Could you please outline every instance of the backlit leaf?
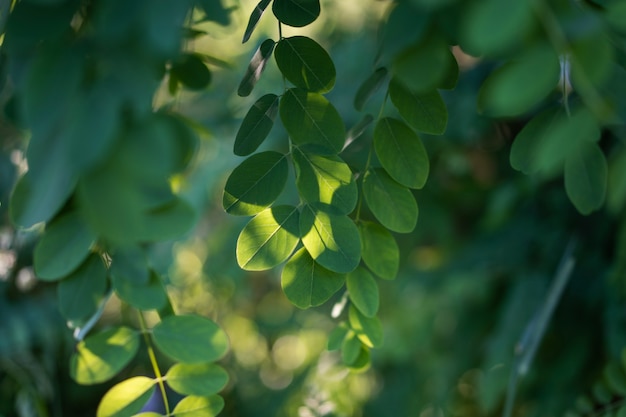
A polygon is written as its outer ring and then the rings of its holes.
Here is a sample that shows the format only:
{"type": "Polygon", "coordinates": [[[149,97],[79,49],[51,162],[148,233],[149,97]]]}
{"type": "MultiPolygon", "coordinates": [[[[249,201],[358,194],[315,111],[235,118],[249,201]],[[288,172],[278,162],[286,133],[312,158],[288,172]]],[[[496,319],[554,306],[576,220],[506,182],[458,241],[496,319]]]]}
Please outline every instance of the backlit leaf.
{"type": "Polygon", "coordinates": [[[365,175],[363,181],[363,193],[366,201],[371,211],[381,224],[390,230],[401,233],[406,233],[410,232],[414,229],[417,222],[418,214],[418,207],[414,197],[410,190],[394,181],[383,169],[374,169],[368,171],[365,175]]]}
{"type": "Polygon", "coordinates": [[[211,362],[219,359],[226,354],[229,344],[226,334],[212,321],[207,318],[191,315],[167,316],[153,328],[152,335],[157,348],[164,354],[177,361],[190,364],[211,362]]]}
{"type": "Polygon", "coordinates": [[[324,303],[344,285],[345,281],[345,275],[328,270],[315,262],[305,248],[300,248],[287,263],[282,271],[281,280],[281,285],[284,292],[288,299],[296,306],[303,309],[320,305],[324,303]]]}
{"type": "Polygon", "coordinates": [[[245,31],[243,36],[242,43],[246,43],[249,39],[251,35],[256,27],[262,15],[269,4],[272,0],[260,0],[251,14],[245,31]]]}
{"type": "Polygon", "coordinates": [[[73,379],[80,384],[87,385],[96,384],[107,381],[119,373],[135,356],[138,350],[140,342],[139,332],[123,326],[108,329],[94,335],[89,336],[78,344],[70,360],[70,374],[73,379]]]}
{"type": "Polygon", "coordinates": [[[237,241],[237,248],[236,253],[239,266],[246,270],[265,270],[273,268],[288,259],[300,241],[299,232],[299,213],[296,207],[290,206],[277,206],[264,210],[251,220],[242,230],[237,241]]]}
{"type": "Polygon", "coordinates": [[[210,70],[207,68],[202,59],[198,54],[191,54],[187,53],[182,56],[180,60],[172,64],[171,73],[185,86],[193,90],[199,90],[205,88],[210,84],[212,76],[210,70]]]}
{"type": "Polygon", "coordinates": [[[175,407],[173,411],[173,417],[216,417],[224,407],[224,401],[222,397],[218,395],[213,395],[208,397],[200,396],[189,396],[182,399],[175,407]]]}
{"type": "Polygon", "coordinates": [[[254,152],[268,136],[274,124],[274,121],[278,112],[279,98],[273,94],[267,94],[258,99],[250,109],[244,118],[235,138],[234,153],[240,156],[246,156],[254,152]]]}
{"type": "Polygon", "coordinates": [[[383,343],[383,331],[381,321],[376,317],[367,317],[363,314],[353,305],[349,308],[349,320],[350,326],[355,332],[360,340],[368,347],[380,347],[383,343]]]}
{"type": "Polygon", "coordinates": [[[59,303],[59,308],[64,317],[69,321],[81,322],[89,318],[97,309],[105,294],[107,283],[105,266],[99,255],[91,254],[82,265],[75,270],[66,278],[60,282],[57,288],[57,292],[59,303]]]}
{"type": "Polygon", "coordinates": [[[224,388],[228,381],[228,373],[220,366],[212,363],[202,364],[191,364],[176,363],[170,368],[165,376],[168,386],[178,393],[185,395],[207,396],[215,394],[224,388]]]}
{"type": "Polygon", "coordinates": [[[123,381],[114,386],[105,394],[100,403],[97,410],[96,417],[128,417],[138,413],[151,396],[155,388],[156,381],[150,378],[138,376],[123,381]]]}
{"type": "Polygon", "coordinates": [[[374,73],[363,82],[358,89],[354,99],[354,106],[357,110],[361,111],[366,102],[381,88],[387,78],[388,72],[386,68],[382,67],[375,70],[374,73]]]}
{"type": "Polygon", "coordinates": [[[268,61],[269,60],[274,49],[275,42],[271,39],[266,39],[259,47],[253,56],[251,60],[244,76],[238,88],[238,95],[244,97],[249,95],[260,78],[268,61]]]}
{"type": "Polygon", "coordinates": [[[385,228],[374,222],[360,222],[358,226],[361,238],[362,252],[362,257],[365,264],[369,269],[381,278],[390,280],[395,279],[399,266],[399,249],[396,241],[392,234],[385,228]]]}
{"type": "Polygon", "coordinates": [[[392,118],[386,117],[379,120],[374,131],[374,148],[381,163],[390,176],[399,183],[410,188],[422,188],[426,182],[430,167],[427,153],[418,135],[403,122],[392,118]]]}
{"type": "Polygon", "coordinates": [[[297,87],[313,92],[324,93],[329,91],[333,88],[336,76],[336,72],[334,64],[331,58],[321,45],[310,38],[302,36],[296,36],[281,39],[276,46],[275,55],[276,62],[282,74],[292,83],[297,87]]]}
{"type": "Polygon", "coordinates": [[[316,20],[320,13],[320,4],[319,0],[274,0],[273,5],[273,13],[279,21],[289,26],[298,27],[306,26],[316,20]]]}
{"type": "Polygon", "coordinates": [[[429,134],[440,135],[445,132],[448,120],[448,115],[446,106],[440,94],[436,89],[426,92],[418,94],[412,92],[397,80],[392,79],[389,88],[389,93],[391,100],[402,116],[415,130],[429,134]]]}
{"type": "Polygon", "coordinates": [[[286,182],[288,174],[288,164],[285,155],[271,150],[253,155],[240,164],[230,175],[225,186],[223,198],[223,207],[229,213],[235,215],[254,215],[270,205],[276,200],[282,191],[286,182]]]}
{"type": "Polygon", "coordinates": [[[329,351],[336,350],[340,349],[342,344],[350,330],[345,322],[341,322],[338,326],[333,329],[328,336],[328,343],[327,348],[329,351]]]}
{"type": "Polygon", "coordinates": [[[568,196],[579,212],[586,215],[602,207],[605,199],[607,184],[608,169],[606,159],[602,151],[597,144],[590,142],[583,142],[578,145],[576,150],[570,153],[565,161],[564,178],[565,176],[565,189],[568,196]]]}
{"type": "Polygon", "coordinates": [[[359,267],[346,275],[346,284],[350,299],[354,306],[364,315],[368,317],[374,317],[378,311],[379,303],[379,291],[377,282],[371,274],[363,267],[359,267]]]}
{"type": "Polygon", "coordinates": [[[328,211],[321,205],[306,205],[300,216],[300,224],[301,238],[305,247],[315,261],[326,268],[339,273],[346,273],[352,271],[358,266],[361,256],[360,236],[354,222],[347,216],[328,211]]]}
{"type": "Polygon", "coordinates": [[[345,127],[339,114],[332,104],[321,95],[296,88],[287,90],[280,102],[280,117],[292,141],[297,145],[314,144],[326,148],[331,152],[338,153],[342,150],[345,140],[345,127]]]}
{"type": "Polygon", "coordinates": [[[347,366],[349,366],[356,362],[362,348],[362,343],[355,333],[353,331],[349,331],[342,343],[341,349],[342,363],[347,366]]]}
{"type": "Polygon", "coordinates": [[[168,299],[161,279],[155,271],[149,271],[149,279],[143,283],[136,280],[129,279],[122,274],[116,274],[111,277],[112,284],[117,294],[121,299],[139,310],[158,310],[165,306],[168,299]]]}

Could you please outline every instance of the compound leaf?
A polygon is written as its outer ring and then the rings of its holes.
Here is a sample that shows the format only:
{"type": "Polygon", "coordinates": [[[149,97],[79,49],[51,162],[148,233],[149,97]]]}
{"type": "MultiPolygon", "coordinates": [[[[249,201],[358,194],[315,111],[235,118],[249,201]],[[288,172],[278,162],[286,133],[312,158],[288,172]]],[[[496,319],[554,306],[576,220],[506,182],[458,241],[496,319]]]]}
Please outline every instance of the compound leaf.
{"type": "Polygon", "coordinates": [[[263,41],[253,56],[238,88],[238,96],[245,97],[249,95],[260,78],[264,70],[267,63],[271,56],[274,49],[275,42],[271,38],[263,41]]]}
{"type": "Polygon", "coordinates": [[[100,403],[97,410],[96,417],[126,417],[134,415],[138,413],[151,396],[155,388],[156,381],[150,378],[141,376],[137,376],[121,382],[114,386],[105,394],[100,403]]]}
{"type": "Polygon", "coordinates": [[[311,23],[317,19],[320,14],[320,4],[319,0],[274,0],[273,7],[273,13],[280,22],[293,27],[302,27],[311,23]]]}
{"type": "Polygon", "coordinates": [[[367,317],[374,317],[378,311],[379,303],[379,291],[377,282],[371,274],[363,267],[359,267],[346,275],[346,284],[349,296],[352,303],[361,313],[367,317]]]}
{"type": "Polygon", "coordinates": [[[401,233],[407,233],[412,231],[415,227],[418,216],[418,207],[414,197],[410,190],[395,181],[381,168],[369,170],[365,175],[363,181],[363,193],[366,201],[371,211],[381,224],[390,230],[401,233]]]}
{"type": "Polygon", "coordinates": [[[412,92],[396,79],[392,79],[389,88],[389,93],[391,100],[402,116],[415,130],[429,134],[440,135],[444,133],[446,129],[448,120],[448,115],[446,106],[439,92],[435,89],[422,93],[417,94],[412,92]]]}
{"type": "Polygon", "coordinates": [[[254,152],[263,142],[266,139],[272,128],[278,111],[279,100],[278,96],[271,94],[267,94],[258,99],[250,109],[244,118],[235,138],[234,149],[235,154],[241,156],[246,156],[254,152]]]}
{"type": "Polygon", "coordinates": [[[302,36],[296,36],[281,39],[276,46],[275,55],[276,62],[281,72],[287,79],[296,86],[305,90],[313,92],[324,93],[330,91],[335,84],[336,72],[334,64],[331,58],[322,46],[310,38],[302,36]]]}
{"type": "Polygon", "coordinates": [[[581,214],[588,214],[600,208],[603,204],[606,196],[608,169],[606,159],[602,151],[597,144],[590,142],[583,142],[578,145],[576,150],[570,153],[565,161],[564,175],[565,181],[565,189],[568,196],[574,205],[581,214]]]}
{"type": "Polygon", "coordinates": [[[220,366],[212,363],[200,364],[192,364],[176,363],[170,368],[165,376],[168,386],[180,394],[187,395],[205,396],[215,394],[224,388],[228,381],[228,373],[220,366]]]}
{"type": "Polygon", "coordinates": [[[358,227],[361,237],[362,253],[362,257],[365,264],[369,269],[381,278],[391,280],[395,278],[398,271],[400,258],[398,245],[394,237],[387,229],[376,223],[372,222],[359,222],[358,227]]]}

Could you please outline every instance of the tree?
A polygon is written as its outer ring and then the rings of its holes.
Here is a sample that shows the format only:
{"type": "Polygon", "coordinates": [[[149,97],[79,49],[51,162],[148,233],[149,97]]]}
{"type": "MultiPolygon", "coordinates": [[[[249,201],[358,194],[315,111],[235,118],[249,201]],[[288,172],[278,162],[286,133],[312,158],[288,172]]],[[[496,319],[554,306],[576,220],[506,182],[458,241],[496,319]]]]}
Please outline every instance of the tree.
{"type": "MultiPolygon", "coordinates": [[[[228,174],[221,204],[230,215],[252,217],[237,234],[236,261],[246,271],[279,270],[283,295],[300,310],[331,304],[335,326],[328,336],[328,350],[338,350],[342,365],[356,372],[368,369],[372,353],[383,344],[384,325],[378,310],[405,312],[403,304],[384,305],[391,280],[410,271],[409,261],[438,263],[424,242],[434,240],[441,256],[445,234],[435,225],[457,220],[470,250],[423,279],[443,301],[454,291],[435,277],[475,272],[476,260],[487,259],[496,272],[486,282],[462,283],[458,302],[469,301],[468,318],[454,314],[453,321],[472,323],[471,337],[494,340],[481,354],[478,345],[445,372],[455,375],[478,364],[487,370],[479,383],[466,372],[458,383],[480,387],[480,401],[469,395],[436,395],[419,412],[457,413],[466,401],[491,414],[513,410],[517,379],[555,358],[545,347],[533,361],[554,313],[553,332],[571,343],[553,380],[554,390],[569,393],[521,404],[541,416],[577,406],[577,414],[603,412],[622,405],[626,374],[618,359],[625,342],[619,332],[623,325],[624,231],[626,152],[624,147],[626,11],[622,2],[519,1],[485,0],[472,2],[413,0],[387,2],[376,50],[359,50],[361,84],[339,86],[341,68],[330,50],[301,29],[315,22],[334,3],[315,0],[261,0],[252,11],[242,41],[249,42],[259,22],[274,20],[279,36],[260,42],[236,91],[242,98],[256,94],[266,66],[275,66],[279,75],[270,92],[256,97],[234,136],[234,155],[246,158],[228,174]],[[480,154],[465,186],[454,177],[453,156],[468,142],[499,140],[498,156],[480,154]],[[584,305],[592,318],[606,317],[604,327],[584,333],[564,325],[584,305]],[[480,171],[501,161],[502,138],[511,138],[509,165],[532,179],[501,169],[501,179],[487,171],[480,185],[480,171]],[[338,105],[337,87],[349,90],[355,112],[338,105]],[[569,396],[587,388],[594,394],[575,403],[569,396]],[[583,279],[592,271],[601,271],[602,281],[591,284],[583,279]],[[270,141],[275,123],[286,133],[270,141]],[[584,384],[571,384],[572,375],[585,375],[584,384]],[[499,362],[508,364],[504,373],[490,368],[499,362]],[[472,308],[472,293],[484,303],[472,308]],[[598,360],[586,360],[588,351],[598,354],[598,360]],[[480,200],[488,196],[491,205],[484,209],[480,200]],[[515,358],[512,346],[521,341],[515,358]]],[[[92,385],[118,378],[99,403],[97,416],[125,416],[147,411],[148,398],[158,396],[159,415],[216,415],[225,405],[219,393],[228,383],[228,373],[215,362],[228,353],[228,334],[207,317],[185,313],[166,287],[169,263],[162,261],[171,244],[197,225],[203,204],[194,202],[186,188],[205,128],[181,111],[179,102],[154,98],[163,84],[174,98],[182,90],[202,91],[213,83],[213,67],[225,61],[192,49],[203,22],[228,25],[229,10],[215,1],[141,2],[44,1],[25,0],[4,4],[3,76],[5,115],[15,128],[29,133],[24,157],[29,169],[19,174],[9,201],[9,217],[17,227],[37,230],[31,261],[38,281],[55,283],[59,310],[74,332],[77,348],[70,361],[70,375],[77,383],[92,385]],[[137,317],[94,331],[110,299],[120,299],[137,317]],[[125,373],[140,350],[149,360],[152,377],[125,373]]],[[[522,394],[530,396],[541,376],[531,374],[522,394]]],[[[307,405],[309,414],[323,414],[323,407],[307,405]]],[[[12,139],[11,148],[25,146],[12,139]]]]}

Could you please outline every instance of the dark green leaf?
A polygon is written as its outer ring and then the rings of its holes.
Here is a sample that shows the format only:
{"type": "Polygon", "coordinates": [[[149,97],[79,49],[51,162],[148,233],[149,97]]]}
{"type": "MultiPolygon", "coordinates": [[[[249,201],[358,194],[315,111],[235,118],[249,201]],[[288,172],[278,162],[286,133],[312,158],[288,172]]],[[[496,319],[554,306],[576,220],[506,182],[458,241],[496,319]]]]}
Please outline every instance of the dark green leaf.
{"type": "Polygon", "coordinates": [[[249,157],[232,172],[226,183],[223,198],[223,207],[229,213],[235,215],[254,215],[270,205],[276,200],[282,191],[286,182],[288,174],[288,164],[285,155],[277,152],[267,151],[249,157]]]}
{"type": "Polygon", "coordinates": [[[448,115],[446,106],[440,94],[436,89],[431,91],[418,94],[412,92],[396,79],[392,79],[389,88],[389,93],[391,100],[402,116],[415,130],[429,134],[440,135],[444,133],[446,129],[448,120],[448,115]]]}
{"type": "Polygon", "coordinates": [[[607,7],[605,16],[609,24],[616,30],[622,33],[622,34],[626,34],[626,3],[618,1],[614,1],[609,3],[608,7],[607,7]]]}
{"type": "Polygon", "coordinates": [[[242,43],[246,43],[249,39],[251,35],[256,27],[262,15],[269,4],[272,0],[261,0],[255,7],[255,8],[251,14],[245,31],[243,36],[242,43]]]}
{"type": "Polygon", "coordinates": [[[284,292],[288,299],[296,306],[303,309],[320,305],[324,303],[344,285],[345,279],[345,275],[328,270],[315,262],[305,248],[300,248],[287,263],[282,271],[281,280],[281,285],[284,292]]]}
{"type": "Polygon", "coordinates": [[[128,280],[125,276],[117,274],[112,276],[112,284],[117,294],[121,299],[139,310],[158,310],[162,308],[166,305],[168,300],[166,292],[160,277],[154,271],[150,271],[149,279],[145,283],[141,283],[134,280],[128,280]]]}
{"type": "Polygon", "coordinates": [[[620,364],[616,362],[610,362],[604,369],[603,374],[603,378],[606,383],[608,388],[615,394],[621,396],[626,395],[626,374],[620,364]]]}
{"type": "Polygon", "coordinates": [[[548,109],[531,119],[518,134],[515,138],[511,148],[510,161],[512,167],[526,174],[535,173],[537,168],[535,163],[537,148],[543,134],[547,127],[553,124],[555,120],[559,118],[560,109],[548,109]]]}
{"type": "Polygon", "coordinates": [[[57,288],[57,293],[59,301],[59,308],[64,317],[69,321],[80,322],[86,320],[95,313],[105,294],[107,283],[105,265],[98,255],[92,253],[83,264],[66,278],[60,282],[57,288]]]}
{"type": "Polygon", "coordinates": [[[236,252],[238,265],[244,270],[265,270],[273,268],[288,259],[293,252],[300,240],[299,231],[299,213],[296,207],[290,206],[276,206],[262,211],[247,224],[239,235],[236,252]]]}
{"type": "Polygon", "coordinates": [[[342,214],[348,214],[356,207],[358,192],[352,172],[347,164],[339,157],[334,155],[328,156],[322,156],[311,153],[306,153],[296,147],[293,152],[293,158],[296,169],[296,183],[300,197],[307,202],[312,203],[319,202],[331,205],[342,214]]]}
{"type": "Polygon", "coordinates": [[[362,119],[347,132],[346,137],[346,147],[348,146],[355,140],[362,135],[371,124],[374,120],[373,116],[367,113],[362,119]]]}
{"type": "Polygon", "coordinates": [[[379,291],[377,282],[371,274],[363,267],[359,267],[346,275],[346,284],[349,296],[352,303],[361,313],[367,317],[374,317],[378,311],[379,303],[379,291]]]}
{"type": "Polygon", "coordinates": [[[623,186],[626,184],[626,151],[623,147],[620,151],[615,153],[611,158],[609,162],[607,198],[607,207],[612,213],[617,214],[621,212],[626,205],[626,187],[623,186]]]}
{"type": "Polygon", "coordinates": [[[73,379],[80,384],[87,385],[102,383],[114,377],[134,358],[138,350],[140,343],[139,332],[124,326],[108,329],[85,339],[78,344],[75,351],[70,360],[70,374],[73,379]]]}
{"type": "Polygon", "coordinates": [[[307,25],[316,20],[320,13],[320,5],[319,0],[274,0],[273,7],[273,13],[279,21],[287,25],[295,27],[302,27],[307,25]]]}
{"type": "Polygon", "coordinates": [[[418,214],[418,207],[414,197],[410,190],[394,181],[383,169],[374,169],[367,172],[363,180],[363,193],[366,201],[371,211],[381,224],[390,230],[401,233],[406,233],[410,232],[414,229],[417,222],[418,214]]]}
{"type": "Polygon", "coordinates": [[[387,74],[388,72],[386,68],[382,67],[375,70],[373,74],[364,81],[358,89],[354,99],[354,106],[357,110],[361,111],[366,102],[381,88],[387,78],[387,74]]]}
{"type": "Polygon", "coordinates": [[[280,102],[280,117],[293,143],[298,145],[311,144],[319,145],[334,153],[339,153],[343,148],[345,140],[345,127],[339,114],[332,104],[320,94],[308,92],[300,89],[288,89],[280,102]]]}
{"type": "Polygon", "coordinates": [[[274,49],[275,42],[271,39],[266,39],[259,47],[253,56],[251,60],[244,76],[238,88],[238,95],[244,97],[249,95],[260,78],[268,61],[271,56],[274,49]]]}
{"type": "Polygon", "coordinates": [[[210,70],[207,68],[202,59],[198,54],[190,54],[188,53],[183,55],[179,61],[173,63],[170,72],[184,85],[193,90],[199,90],[205,88],[210,84],[212,76],[210,70]]]}
{"type": "Polygon", "coordinates": [[[305,247],[315,261],[326,268],[339,273],[346,273],[355,269],[360,262],[361,254],[360,236],[354,222],[347,216],[323,210],[323,205],[306,205],[301,213],[300,220],[301,239],[305,247]]]}
{"type": "Polygon", "coordinates": [[[173,411],[173,417],[216,417],[224,407],[224,401],[222,397],[218,395],[213,395],[208,397],[200,396],[189,396],[182,399],[175,407],[173,411]]]}
{"type": "Polygon", "coordinates": [[[356,362],[362,348],[362,343],[355,333],[350,330],[343,341],[341,349],[342,361],[344,365],[349,366],[356,362]]]}
{"type": "Polygon", "coordinates": [[[97,410],[96,417],[125,417],[132,416],[139,412],[150,397],[155,389],[156,381],[150,378],[138,376],[123,381],[114,386],[105,394],[100,403],[97,410]]]}
{"type": "Polygon", "coordinates": [[[590,142],[581,142],[574,151],[570,152],[565,161],[564,178],[565,176],[565,189],[568,196],[579,212],[586,215],[602,207],[606,196],[608,169],[606,159],[602,151],[597,144],[590,142]]]}
{"type": "Polygon", "coordinates": [[[374,148],[381,163],[390,176],[399,183],[410,188],[422,188],[426,182],[430,167],[427,153],[418,135],[402,121],[386,117],[379,120],[374,131],[374,148]]]}
{"type": "Polygon", "coordinates": [[[213,21],[221,25],[225,26],[230,23],[230,17],[228,9],[224,8],[221,0],[197,0],[203,9],[206,15],[206,20],[213,21]]]}
{"type": "Polygon", "coordinates": [[[312,39],[302,36],[295,36],[281,39],[276,46],[275,55],[276,62],[282,74],[292,83],[297,87],[313,92],[324,93],[330,91],[333,87],[335,82],[336,74],[334,63],[324,48],[312,39]]]}
{"type": "Polygon", "coordinates": [[[376,317],[367,317],[363,314],[353,305],[349,308],[349,320],[350,326],[354,331],[362,343],[369,347],[380,347],[383,343],[383,331],[381,321],[376,317]]]}
{"type": "Polygon", "coordinates": [[[87,227],[76,212],[70,212],[57,217],[47,226],[44,234],[34,250],[34,267],[38,278],[45,281],[59,280],[74,270],[85,260],[96,237],[87,227]]]}
{"type": "Polygon", "coordinates": [[[572,86],[585,97],[590,88],[600,87],[605,83],[611,74],[612,70],[612,66],[615,59],[615,50],[612,42],[606,34],[604,30],[598,30],[586,36],[581,36],[572,43],[571,48],[571,55],[569,59],[571,64],[571,78],[572,86]]]}
{"type": "Polygon", "coordinates": [[[245,116],[235,138],[234,153],[240,156],[246,156],[254,152],[266,138],[272,129],[278,110],[279,101],[278,96],[271,94],[267,94],[258,99],[245,116]]]}
{"type": "Polygon", "coordinates": [[[165,376],[168,386],[178,393],[185,395],[207,396],[215,394],[224,388],[228,381],[228,373],[221,367],[215,364],[210,363],[204,364],[189,364],[177,363],[170,368],[165,376]]]}
{"type": "Polygon", "coordinates": [[[212,321],[204,317],[189,315],[178,315],[166,317],[154,327],[152,333],[153,339],[158,349],[163,353],[173,359],[183,363],[205,363],[217,360],[226,354],[229,344],[226,334],[212,321]]]}
{"type": "Polygon", "coordinates": [[[148,265],[148,259],[143,249],[138,246],[126,246],[114,252],[109,270],[109,274],[113,277],[114,280],[118,279],[139,285],[147,285],[150,278],[150,273],[148,265]]]}
{"type": "Polygon", "coordinates": [[[362,257],[364,262],[370,270],[383,279],[393,280],[396,276],[399,266],[399,249],[395,239],[391,233],[385,228],[376,223],[370,222],[360,222],[358,226],[361,238],[362,252],[362,257]]]}

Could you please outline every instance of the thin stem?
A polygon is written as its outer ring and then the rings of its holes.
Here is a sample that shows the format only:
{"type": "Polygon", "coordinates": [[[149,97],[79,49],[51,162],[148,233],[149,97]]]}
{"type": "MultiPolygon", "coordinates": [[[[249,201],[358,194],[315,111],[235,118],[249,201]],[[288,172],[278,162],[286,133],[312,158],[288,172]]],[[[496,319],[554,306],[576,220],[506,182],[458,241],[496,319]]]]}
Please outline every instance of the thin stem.
{"type": "Polygon", "coordinates": [[[170,408],[165,387],[164,382],[156,357],[152,343],[148,335],[148,331],[144,316],[142,312],[138,310],[138,315],[140,323],[141,330],[145,340],[151,364],[153,368],[163,399],[164,407],[166,412],[166,416],[170,416],[170,408]]]}

